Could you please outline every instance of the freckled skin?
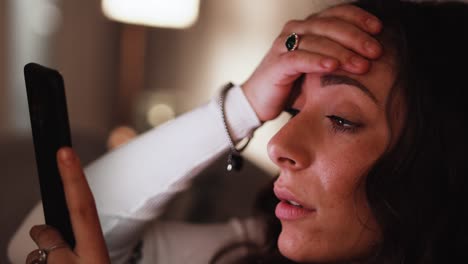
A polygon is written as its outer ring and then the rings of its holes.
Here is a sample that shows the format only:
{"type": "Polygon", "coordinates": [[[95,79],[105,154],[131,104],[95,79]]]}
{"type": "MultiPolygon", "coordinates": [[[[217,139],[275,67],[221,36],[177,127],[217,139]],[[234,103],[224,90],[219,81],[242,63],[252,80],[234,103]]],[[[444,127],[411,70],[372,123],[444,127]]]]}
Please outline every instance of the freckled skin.
{"type": "Polygon", "coordinates": [[[388,60],[381,59],[373,62],[370,72],[360,76],[338,71],[334,74],[346,75],[362,83],[372,92],[379,102],[378,107],[363,91],[345,84],[321,87],[320,74],[309,74],[305,76],[301,92],[292,106],[301,111],[287,123],[270,141],[268,147],[269,156],[280,168],[280,176],[275,185],[288,190],[305,203],[314,207],[316,212],[298,220],[281,220],[282,230],[278,242],[281,253],[290,259],[301,262],[331,262],[360,259],[370,254],[380,238],[380,231],[368,206],[365,191],[365,174],[390,145],[390,128],[386,115],[386,102],[395,78],[391,64],[388,60]],[[358,122],[363,125],[353,133],[334,130],[329,115],[335,115],[354,122],[358,122]]]}

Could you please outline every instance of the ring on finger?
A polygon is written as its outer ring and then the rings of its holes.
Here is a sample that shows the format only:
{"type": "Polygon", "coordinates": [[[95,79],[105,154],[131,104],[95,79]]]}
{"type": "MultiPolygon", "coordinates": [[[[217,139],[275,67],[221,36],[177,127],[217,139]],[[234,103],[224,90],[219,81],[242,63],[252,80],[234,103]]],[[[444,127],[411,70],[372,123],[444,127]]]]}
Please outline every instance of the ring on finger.
{"type": "Polygon", "coordinates": [[[54,250],[61,248],[66,248],[69,246],[65,243],[63,242],[49,247],[45,249],[37,249],[31,252],[28,256],[26,262],[26,264],[46,264],[47,260],[48,254],[54,250]]]}
{"type": "Polygon", "coordinates": [[[297,49],[299,44],[299,35],[295,33],[292,33],[286,38],[285,45],[288,51],[293,51],[297,49]]]}

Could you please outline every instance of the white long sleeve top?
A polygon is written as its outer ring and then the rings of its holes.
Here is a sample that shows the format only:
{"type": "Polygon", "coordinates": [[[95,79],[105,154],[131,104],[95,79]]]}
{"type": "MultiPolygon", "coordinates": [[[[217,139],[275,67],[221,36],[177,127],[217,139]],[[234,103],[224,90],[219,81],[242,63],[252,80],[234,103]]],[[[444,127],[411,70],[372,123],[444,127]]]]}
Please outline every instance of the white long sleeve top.
{"type": "MultiPolygon", "coordinates": [[[[229,148],[222,121],[217,99],[213,99],[211,102],[143,134],[130,142],[112,151],[93,162],[84,169],[96,202],[102,228],[112,262],[117,264],[126,263],[138,241],[143,241],[142,258],[139,263],[207,263],[218,250],[230,243],[249,240],[261,243],[262,237],[257,221],[253,219],[242,220],[234,219],[226,223],[199,225],[185,223],[163,222],[158,220],[166,204],[175,194],[188,188],[193,178],[229,148]]],[[[239,86],[234,86],[226,95],[225,112],[229,130],[235,141],[251,135],[256,128],[261,124],[239,86]]],[[[43,223],[42,207],[40,203],[32,210],[11,240],[8,250],[9,257],[13,264],[24,263],[25,256],[36,247],[27,235],[30,228],[33,224],[43,223]]]]}

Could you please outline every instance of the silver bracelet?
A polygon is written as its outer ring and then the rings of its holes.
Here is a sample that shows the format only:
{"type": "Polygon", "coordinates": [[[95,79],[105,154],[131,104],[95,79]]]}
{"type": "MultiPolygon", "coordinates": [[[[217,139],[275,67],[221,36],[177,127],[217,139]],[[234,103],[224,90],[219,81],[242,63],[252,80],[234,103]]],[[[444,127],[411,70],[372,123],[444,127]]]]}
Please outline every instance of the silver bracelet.
{"type": "Polygon", "coordinates": [[[236,148],[236,146],[229,132],[226,119],[225,110],[224,112],[225,106],[225,98],[228,91],[235,86],[231,83],[226,84],[220,92],[218,103],[220,109],[224,130],[230,147],[230,151],[228,155],[227,165],[226,169],[230,172],[234,169],[238,172],[242,167],[243,163],[243,159],[240,153],[245,149],[250,141],[251,137],[246,138],[245,143],[240,148],[236,148]]]}

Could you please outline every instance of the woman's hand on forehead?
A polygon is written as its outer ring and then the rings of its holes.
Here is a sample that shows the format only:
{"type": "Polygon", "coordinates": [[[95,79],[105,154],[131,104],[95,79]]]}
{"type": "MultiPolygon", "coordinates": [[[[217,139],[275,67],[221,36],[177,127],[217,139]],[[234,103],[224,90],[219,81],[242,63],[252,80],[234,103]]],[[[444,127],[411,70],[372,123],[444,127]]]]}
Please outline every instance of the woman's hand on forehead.
{"type": "Polygon", "coordinates": [[[285,24],[281,33],[274,42],[271,48],[255,71],[242,86],[244,93],[261,121],[266,121],[276,118],[285,108],[293,86],[295,82],[301,75],[309,73],[325,73],[332,72],[338,69],[354,74],[365,74],[369,69],[371,59],[375,59],[381,56],[382,48],[378,41],[373,36],[381,31],[383,25],[375,16],[355,6],[347,4],[333,7],[312,15],[303,20],[293,20],[285,24]],[[294,50],[288,51],[286,40],[290,42],[292,33],[296,33],[298,37],[294,50]]]}

